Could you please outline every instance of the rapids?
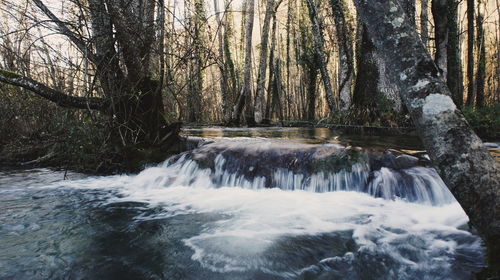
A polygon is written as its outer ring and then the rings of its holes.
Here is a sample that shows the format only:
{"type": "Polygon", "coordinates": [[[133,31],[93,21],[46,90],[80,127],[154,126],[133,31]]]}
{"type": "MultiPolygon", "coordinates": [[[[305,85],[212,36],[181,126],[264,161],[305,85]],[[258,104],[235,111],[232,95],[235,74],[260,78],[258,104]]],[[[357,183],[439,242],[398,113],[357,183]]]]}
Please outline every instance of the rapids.
{"type": "Polygon", "coordinates": [[[164,163],[146,168],[140,174],[99,177],[68,173],[69,180],[63,180],[64,172],[43,169],[27,170],[7,170],[0,172],[0,279],[473,279],[474,273],[483,267],[484,250],[480,238],[467,226],[468,218],[422,153],[395,141],[390,148],[328,139],[308,138],[307,140],[257,137],[209,137],[192,131],[190,135],[205,136],[195,139],[193,150],[168,159],[164,163]]]}

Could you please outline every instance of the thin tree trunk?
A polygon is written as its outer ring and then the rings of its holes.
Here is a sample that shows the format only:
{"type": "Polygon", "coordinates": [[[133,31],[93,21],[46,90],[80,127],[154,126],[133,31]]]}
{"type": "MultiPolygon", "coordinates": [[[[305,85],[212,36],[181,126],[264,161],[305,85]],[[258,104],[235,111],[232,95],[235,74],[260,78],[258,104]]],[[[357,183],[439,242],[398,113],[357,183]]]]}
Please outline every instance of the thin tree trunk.
{"type": "Polygon", "coordinates": [[[220,15],[220,11],[218,3],[219,0],[213,0],[216,20],[218,27],[217,26],[218,49],[219,56],[218,63],[219,68],[221,77],[219,82],[220,84],[222,100],[223,114],[223,118],[226,123],[230,120],[230,105],[228,87],[228,81],[226,69],[226,65],[224,51],[224,37],[223,33],[225,32],[223,23],[222,23],[220,15]]]}
{"type": "Polygon", "coordinates": [[[327,67],[326,62],[323,43],[323,37],[318,19],[317,10],[315,0],[306,0],[309,12],[309,15],[311,23],[313,38],[314,46],[318,59],[319,67],[327,100],[328,105],[331,112],[335,112],[338,108],[338,104],[336,104],[334,96],[330,78],[327,67]]]}
{"type": "MultiPolygon", "coordinates": [[[[292,14],[293,12],[291,0],[289,0],[288,3],[287,15],[286,28],[286,80],[285,101],[289,100],[286,98],[291,95],[290,77],[291,73],[291,57],[290,53],[291,47],[291,38],[292,18],[292,14]]],[[[290,102],[285,102],[286,109],[285,110],[284,109],[286,118],[289,118],[290,115],[289,110],[290,112],[289,107],[291,106],[290,102]]],[[[500,68],[500,61],[499,63],[499,70],[500,68]]]]}
{"type": "Polygon", "coordinates": [[[466,104],[468,106],[473,106],[475,101],[474,86],[474,0],[467,0],[467,19],[468,33],[467,31],[468,36],[467,43],[468,47],[467,52],[467,82],[468,86],[466,104]]]}
{"type": "Polygon", "coordinates": [[[352,27],[347,16],[349,11],[347,6],[344,0],[330,0],[330,4],[332,9],[333,18],[334,18],[339,50],[338,49],[339,68],[338,72],[339,84],[338,91],[339,93],[340,109],[344,111],[348,110],[351,105],[352,97],[352,85],[354,78],[354,55],[353,48],[352,27]]]}
{"type": "Polygon", "coordinates": [[[400,92],[426,149],[434,165],[452,193],[461,205],[478,231],[487,242],[490,261],[498,276],[500,265],[500,207],[500,165],[490,154],[451,99],[451,93],[439,75],[439,71],[409,22],[397,0],[355,0],[359,16],[367,28],[371,37],[389,65],[388,69],[402,90],[400,92]]]}
{"type": "Polygon", "coordinates": [[[264,20],[261,37],[261,43],[257,82],[254,117],[257,124],[259,124],[262,122],[264,115],[264,95],[265,79],[267,67],[267,58],[269,35],[270,23],[272,16],[274,12],[274,0],[267,0],[265,15],[264,20]]]}
{"type": "Polygon", "coordinates": [[[430,0],[421,0],[421,9],[420,20],[421,38],[422,42],[427,48],[427,42],[429,37],[428,26],[428,1],[430,0]]]}
{"type": "Polygon", "coordinates": [[[223,42],[224,50],[224,58],[226,75],[229,74],[228,83],[228,122],[231,120],[232,114],[233,105],[240,87],[238,78],[236,74],[235,64],[232,56],[231,49],[231,45],[230,40],[232,36],[232,28],[233,18],[231,12],[231,4],[232,0],[225,0],[225,6],[224,29],[224,44],[223,42]]]}
{"type": "Polygon", "coordinates": [[[477,23],[477,58],[478,66],[477,64],[476,83],[476,103],[477,107],[485,107],[485,87],[486,65],[486,54],[485,47],[484,28],[483,24],[484,18],[480,8],[481,0],[478,0],[477,23]]]}
{"type": "MultiPolygon", "coordinates": [[[[238,101],[233,112],[233,119],[236,125],[240,124],[240,119],[244,106],[248,107],[247,114],[251,109],[251,92],[252,50],[252,39],[254,16],[254,0],[247,0],[246,4],[247,8],[245,17],[245,39],[244,37],[245,45],[244,72],[243,83],[241,93],[238,101]]],[[[246,116],[247,122],[253,122],[248,118],[251,116],[246,116]]]]}
{"type": "Polygon", "coordinates": [[[276,16],[276,12],[273,13],[272,22],[273,22],[271,30],[271,45],[269,58],[270,66],[268,80],[269,81],[268,86],[268,93],[266,102],[265,119],[270,123],[272,117],[272,113],[271,106],[274,94],[273,90],[275,87],[273,86],[274,82],[275,68],[275,59],[274,54],[275,56],[276,38],[276,29],[277,23],[276,16]]]}
{"type": "Polygon", "coordinates": [[[463,105],[463,79],[461,58],[460,51],[460,38],[458,20],[458,10],[459,0],[447,0],[448,12],[447,14],[448,18],[448,33],[447,56],[447,84],[451,92],[455,104],[461,109],[463,105]]]}

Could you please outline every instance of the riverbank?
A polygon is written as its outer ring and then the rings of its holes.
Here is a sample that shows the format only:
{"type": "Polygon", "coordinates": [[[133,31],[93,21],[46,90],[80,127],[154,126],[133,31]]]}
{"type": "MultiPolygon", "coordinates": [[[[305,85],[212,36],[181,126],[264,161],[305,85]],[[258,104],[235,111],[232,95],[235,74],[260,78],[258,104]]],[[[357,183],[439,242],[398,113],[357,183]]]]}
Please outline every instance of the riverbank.
{"type": "MultiPolygon", "coordinates": [[[[196,140],[189,140],[188,136],[205,137],[254,137],[277,138],[307,138],[308,143],[332,143],[342,141],[347,145],[353,146],[378,147],[382,148],[391,146],[405,149],[424,150],[415,132],[410,128],[382,128],[370,126],[342,126],[324,123],[316,125],[302,122],[300,126],[290,126],[298,123],[290,122],[284,127],[270,126],[249,128],[239,127],[228,127],[208,125],[187,125],[182,131],[178,143],[156,147],[123,147],[118,144],[114,145],[101,141],[100,137],[95,137],[96,141],[91,141],[92,137],[87,136],[82,133],[78,135],[52,136],[24,138],[0,146],[0,165],[4,166],[41,167],[49,167],[61,170],[70,170],[86,174],[107,175],[125,173],[136,173],[140,171],[146,166],[162,162],[171,155],[176,154],[196,146],[196,140]]],[[[500,161],[500,143],[488,142],[485,144],[493,155],[500,161]]]]}

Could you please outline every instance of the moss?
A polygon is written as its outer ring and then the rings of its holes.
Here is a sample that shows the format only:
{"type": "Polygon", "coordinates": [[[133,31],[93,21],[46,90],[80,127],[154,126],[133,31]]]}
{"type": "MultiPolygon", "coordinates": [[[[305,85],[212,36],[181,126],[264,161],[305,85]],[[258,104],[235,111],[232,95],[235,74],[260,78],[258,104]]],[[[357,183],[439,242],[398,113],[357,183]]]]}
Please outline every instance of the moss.
{"type": "Polygon", "coordinates": [[[315,159],[311,163],[311,173],[320,172],[338,172],[343,170],[351,173],[353,164],[360,162],[366,161],[366,158],[364,158],[364,153],[361,152],[353,148],[349,148],[344,151],[324,157],[315,159]]]}
{"type": "Polygon", "coordinates": [[[17,78],[21,77],[21,75],[17,73],[7,70],[3,69],[0,69],[0,75],[7,76],[5,77],[12,78],[17,78]]]}

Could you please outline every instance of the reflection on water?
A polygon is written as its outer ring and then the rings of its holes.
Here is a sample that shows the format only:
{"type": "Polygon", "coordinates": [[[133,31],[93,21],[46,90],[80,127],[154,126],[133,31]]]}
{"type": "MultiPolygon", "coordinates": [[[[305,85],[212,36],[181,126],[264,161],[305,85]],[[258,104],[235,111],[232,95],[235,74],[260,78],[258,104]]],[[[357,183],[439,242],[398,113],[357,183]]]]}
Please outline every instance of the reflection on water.
{"type": "Polygon", "coordinates": [[[233,128],[211,127],[205,127],[203,128],[183,128],[183,134],[187,136],[194,136],[207,138],[222,137],[248,137],[255,138],[260,137],[264,138],[299,139],[306,143],[312,143],[316,144],[329,143],[365,147],[402,149],[421,150],[422,146],[418,137],[405,135],[397,136],[385,136],[359,135],[346,135],[337,130],[329,128],[317,128],[295,127],[286,128],[278,127],[256,128],[233,128]]]}
{"type": "MultiPolygon", "coordinates": [[[[191,128],[187,127],[182,130],[183,135],[207,138],[226,137],[247,137],[258,138],[256,137],[269,138],[292,139],[299,140],[305,143],[318,144],[328,143],[337,144],[382,150],[390,149],[401,150],[420,151],[424,150],[423,146],[419,138],[415,135],[374,135],[346,134],[338,130],[330,128],[289,127],[244,128],[208,127],[195,127],[191,128]]],[[[500,162],[500,143],[486,143],[486,147],[495,158],[500,162]]]]}

